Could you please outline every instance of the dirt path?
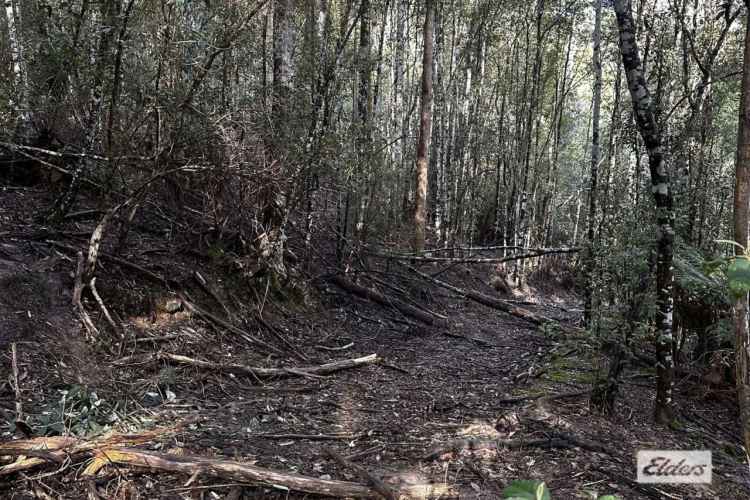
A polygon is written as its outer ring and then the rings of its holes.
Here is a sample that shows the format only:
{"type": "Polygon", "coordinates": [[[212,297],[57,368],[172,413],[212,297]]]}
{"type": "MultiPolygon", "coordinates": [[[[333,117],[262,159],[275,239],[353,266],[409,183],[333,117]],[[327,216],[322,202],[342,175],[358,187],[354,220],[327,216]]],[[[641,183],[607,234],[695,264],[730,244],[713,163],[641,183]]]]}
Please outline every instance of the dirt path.
{"type": "MultiPolygon", "coordinates": [[[[749,498],[749,476],[740,454],[734,399],[711,390],[696,396],[703,389],[691,379],[678,383],[681,420],[674,430],[653,427],[651,378],[629,370],[615,416],[607,417],[591,412],[585,394],[552,400],[539,397],[588,391],[593,377],[593,341],[542,330],[515,318],[427,287],[419,294],[428,308],[448,317],[448,326],[421,327],[394,312],[353,297],[332,285],[322,285],[307,303],[267,299],[263,315],[314,364],[377,353],[385,362],[323,377],[295,377],[265,381],[162,363],[114,363],[120,358],[162,351],[210,361],[242,363],[254,366],[303,365],[298,359],[270,357],[229,330],[214,327],[185,310],[169,311],[161,306],[176,297],[175,290],[154,289],[131,272],[106,263],[100,272],[104,299],[127,325],[128,341],[124,345],[104,327],[101,339],[87,342],[67,307],[73,259],[30,233],[27,221],[13,214],[19,200],[5,207],[0,275],[6,292],[0,303],[1,324],[18,326],[0,336],[3,371],[10,366],[8,342],[17,342],[25,411],[35,432],[52,434],[62,431],[91,435],[110,427],[132,432],[194,418],[198,422],[158,446],[161,450],[235,459],[278,470],[317,477],[361,481],[351,471],[343,470],[324,453],[329,447],[375,474],[397,475],[401,481],[448,483],[466,498],[498,498],[500,489],[514,479],[546,480],[556,499],[590,498],[586,492],[613,493],[622,498],[749,498]],[[635,450],[642,448],[706,448],[714,450],[714,485],[710,486],[643,488],[633,483],[635,450]],[[134,340],[167,336],[159,342],[134,340]]],[[[108,498],[221,498],[231,490],[222,481],[200,476],[185,487],[186,477],[120,468],[96,482],[101,496],[108,498]]],[[[160,242],[139,233],[139,249],[123,255],[186,286],[194,269],[201,269],[216,284],[223,278],[204,262],[176,260],[169,252],[153,252],[160,242]]],[[[15,476],[0,478],[0,498],[41,485],[65,498],[86,498],[85,485],[75,479],[84,464],[77,464],[30,482],[15,476]]],[[[524,306],[563,321],[579,320],[572,298],[536,293],[540,306],[524,306]]],[[[237,324],[250,334],[272,339],[252,318],[249,299],[230,300],[237,324]]],[[[459,269],[443,278],[491,294],[485,270],[459,269]]],[[[2,440],[12,438],[13,392],[4,377],[0,387],[0,409],[9,425],[3,431],[2,440]]],[[[246,487],[245,498],[303,498],[270,488],[246,487]]],[[[91,225],[76,223],[67,228],[66,243],[80,246],[91,225]]],[[[222,307],[193,288],[192,293],[200,305],[221,315],[222,307]]]]}

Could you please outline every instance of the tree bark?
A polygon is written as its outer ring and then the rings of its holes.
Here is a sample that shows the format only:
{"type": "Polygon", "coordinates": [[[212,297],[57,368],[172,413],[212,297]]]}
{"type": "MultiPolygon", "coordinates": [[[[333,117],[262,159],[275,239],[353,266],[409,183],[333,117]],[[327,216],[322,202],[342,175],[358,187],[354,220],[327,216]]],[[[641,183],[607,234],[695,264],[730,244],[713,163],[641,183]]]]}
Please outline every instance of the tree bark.
{"type": "Polygon", "coordinates": [[[14,77],[14,82],[13,89],[16,97],[11,97],[10,107],[16,115],[16,127],[21,139],[26,139],[25,135],[27,131],[27,127],[29,123],[28,94],[26,75],[26,68],[23,53],[22,44],[20,39],[17,7],[13,0],[4,0],[12,69],[14,77]]]}
{"type": "Polygon", "coordinates": [[[414,251],[422,251],[425,245],[426,221],[426,207],[428,178],[429,150],[432,126],[431,120],[433,92],[433,45],[434,23],[434,0],[426,0],[426,9],[423,33],[424,44],[423,53],[423,66],[421,88],[420,125],[417,147],[415,204],[414,215],[415,230],[414,235],[414,251]]]}
{"type": "MultiPolygon", "coordinates": [[[[750,217],[750,61],[750,21],[748,21],[745,34],[744,59],[738,133],[738,140],[736,164],[736,176],[734,196],[734,239],[746,248],[748,244],[748,224],[750,217]]],[[[750,365],[750,333],[748,327],[748,295],[746,293],[735,300],[733,311],[735,334],[736,366],[736,386],[739,404],[742,431],[746,449],[750,449],[750,375],[747,370],[750,365]]],[[[738,248],[736,253],[743,253],[738,248]]]]}
{"type": "Polygon", "coordinates": [[[594,78],[593,87],[592,119],[591,163],[590,178],[587,240],[586,261],[586,281],[584,303],[584,319],[587,326],[591,326],[594,281],[595,253],[594,245],[595,233],[595,223],[597,207],[597,192],[598,172],[600,160],[600,117],[602,82],[601,46],[601,0],[595,0],[595,22],[593,36],[593,58],[592,62],[594,78]]]}
{"type": "Polygon", "coordinates": [[[673,274],[672,269],[674,234],[673,224],[674,220],[670,179],[663,153],[661,136],[656,121],[650,92],[646,83],[636,40],[636,30],[631,11],[631,4],[629,0],[615,0],[614,5],[619,32],[620,50],[631,96],[636,125],[647,149],[653,196],[655,200],[657,223],[656,237],[657,251],[656,280],[656,299],[657,304],[656,323],[657,332],[655,342],[657,361],[657,391],[655,405],[655,420],[659,423],[670,423],[673,417],[673,403],[672,399],[674,363],[672,356],[673,332],[673,274]]]}

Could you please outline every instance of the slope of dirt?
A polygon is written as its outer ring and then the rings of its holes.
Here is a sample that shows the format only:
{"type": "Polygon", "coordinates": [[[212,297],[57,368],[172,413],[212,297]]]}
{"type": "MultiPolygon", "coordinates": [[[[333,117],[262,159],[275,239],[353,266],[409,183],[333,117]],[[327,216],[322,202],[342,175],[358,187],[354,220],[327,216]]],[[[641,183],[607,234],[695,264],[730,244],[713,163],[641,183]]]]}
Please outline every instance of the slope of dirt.
{"type": "MultiPolygon", "coordinates": [[[[331,448],[376,475],[394,476],[403,482],[449,484],[464,498],[498,498],[500,490],[513,479],[544,479],[556,498],[590,498],[590,492],[615,494],[622,498],[748,498],[750,479],[742,458],[734,399],[685,380],[678,385],[680,425],[671,430],[651,424],[652,379],[629,370],[615,416],[605,417],[589,409],[586,393],[594,377],[593,342],[585,336],[544,329],[405,277],[402,270],[371,261],[372,272],[391,281],[380,292],[396,295],[398,290],[449,320],[442,326],[423,326],[393,310],[368,303],[318,279],[300,277],[307,292],[298,297],[251,287],[220,262],[175,236],[165,237],[159,222],[148,221],[151,232],[134,230],[118,255],[132,264],[169,278],[168,284],[151,282],[134,268],[103,260],[97,276],[104,302],[124,324],[125,341],[107,326],[91,296],[84,303],[102,332],[100,338],[87,340],[69,305],[75,258],[65,247],[83,248],[94,220],[72,220],[54,231],[34,225],[27,206],[46,204],[45,194],[28,189],[0,193],[2,207],[0,279],[2,283],[0,347],[3,373],[10,373],[9,342],[17,342],[24,409],[32,429],[39,434],[71,433],[90,438],[109,429],[130,432],[190,421],[184,429],[145,447],[175,453],[234,459],[264,467],[316,477],[364,482],[358,475],[337,465],[325,452],[331,448]],[[707,486],[639,486],[634,483],[634,453],[640,449],[705,448],[714,450],[714,484],[707,486]],[[238,363],[260,367],[300,367],[377,353],[383,362],[321,377],[296,376],[266,380],[148,359],[155,352],[178,354],[205,361],[238,363]],[[195,305],[230,322],[234,328],[218,326],[180,302],[186,291],[195,305]],[[286,351],[273,356],[246,337],[259,338],[286,351]],[[207,278],[217,298],[194,282],[195,270],[207,278]],[[304,356],[286,350],[284,339],[304,356]],[[541,398],[570,393],[565,399],[541,398]]],[[[188,476],[118,466],[105,468],[93,484],[101,498],[225,498],[238,486],[244,498],[312,498],[302,494],[199,475],[188,481],[188,476]]],[[[79,461],[0,477],[0,498],[34,498],[39,490],[55,498],[88,498],[91,486],[79,479],[86,462],[79,461]]],[[[515,299],[533,299],[523,307],[570,324],[580,320],[574,297],[562,291],[553,298],[548,290],[515,299]]],[[[440,275],[455,285],[493,295],[488,269],[459,267],[440,275]]],[[[1,440],[13,439],[13,389],[3,376],[0,397],[6,423],[1,440]]],[[[105,251],[119,250],[107,239],[105,251]]]]}

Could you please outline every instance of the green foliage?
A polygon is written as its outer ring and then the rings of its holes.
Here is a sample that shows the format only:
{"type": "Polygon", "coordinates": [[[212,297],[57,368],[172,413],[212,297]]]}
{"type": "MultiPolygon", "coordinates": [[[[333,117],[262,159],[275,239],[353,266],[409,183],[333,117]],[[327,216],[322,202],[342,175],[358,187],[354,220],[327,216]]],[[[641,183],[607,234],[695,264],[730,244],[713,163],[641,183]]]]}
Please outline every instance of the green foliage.
{"type": "Polygon", "coordinates": [[[527,480],[518,480],[510,483],[502,492],[503,498],[515,500],[551,500],[551,496],[549,490],[544,482],[527,480]]]}
{"type": "Polygon", "coordinates": [[[727,271],[728,284],[729,290],[733,297],[739,298],[750,292],[750,257],[743,255],[732,259],[728,266],[727,271]]]}
{"type": "MultiPolygon", "coordinates": [[[[502,498],[514,500],[551,500],[551,494],[548,488],[544,482],[531,480],[517,480],[512,482],[502,491],[502,498]]],[[[618,500],[614,495],[606,495],[597,497],[595,493],[591,493],[592,497],[597,500],[618,500]]]]}
{"type": "Polygon", "coordinates": [[[58,403],[42,413],[38,420],[39,432],[45,435],[59,435],[68,433],[80,436],[85,436],[99,434],[107,429],[110,424],[117,419],[116,413],[109,406],[105,400],[99,398],[96,393],[81,385],[72,385],[66,390],[61,390],[58,403]]]}
{"type": "Polygon", "coordinates": [[[677,286],[692,296],[699,299],[704,303],[718,306],[728,305],[729,299],[727,292],[728,283],[727,278],[727,259],[719,258],[707,259],[698,249],[684,244],[677,245],[674,261],[674,275],[677,286]]]}

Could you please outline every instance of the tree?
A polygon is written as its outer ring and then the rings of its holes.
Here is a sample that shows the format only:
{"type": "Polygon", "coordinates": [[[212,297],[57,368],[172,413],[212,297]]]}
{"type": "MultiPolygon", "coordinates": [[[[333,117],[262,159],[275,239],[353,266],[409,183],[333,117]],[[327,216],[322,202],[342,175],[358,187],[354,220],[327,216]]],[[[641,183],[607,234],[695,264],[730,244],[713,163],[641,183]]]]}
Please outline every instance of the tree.
{"type": "MultiPolygon", "coordinates": [[[[748,226],[750,222],[750,18],[748,18],[744,41],[744,57],[738,130],[734,200],[734,240],[746,248],[750,245],[748,226]]],[[[739,404],[741,425],[746,449],[750,449],[750,331],[748,327],[748,295],[745,291],[736,298],[733,308],[735,339],[736,386],[739,404]]],[[[741,254],[743,250],[737,249],[736,253],[741,254]]],[[[745,3],[750,7],[750,1],[745,3]]]]}
{"type": "Polygon", "coordinates": [[[18,10],[13,0],[5,0],[5,10],[9,41],[10,52],[14,86],[13,90],[15,96],[11,101],[11,107],[16,115],[16,135],[23,137],[27,131],[29,123],[28,94],[26,74],[26,67],[23,55],[22,46],[18,26],[18,10]]]}
{"type": "Polygon", "coordinates": [[[426,0],[426,8],[423,32],[423,55],[421,89],[420,122],[417,146],[415,203],[414,214],[414,249],[419,252],[424,248],[426,229],[426,209],[428,178],[429,150],[432,127],[433,74],[434,0],[426,0]]]}
{"type": "Polygon", "coordinates": [[[614,5],[619,33],[620,51],[631,97],[635,122],[647,150],[652,189],[655,202],[657,223],[656,236],[657,253],[656,272],[656,330],[655,343],[656,351],[657,391],[655,405],[655,420],[659,423],[670,423],[673,418],[672,400],[674,361],[672,355],[673,333],[673,310],[674,306],[673,291],[674,216],[672,202],[670,179],[662,148],[662,138],[656,121],[652,99],[645,79],[636,37],[636,30],[632,15],[630,0],[615,0],[614,5]]]}
{"type": "Polygon", "coordinates": [[[602,85],[601,44],[601,0],[594,0],[595,8],[595,20],[593,36],[593,54],[592,63],[594,78],[593,84],[591,158],[589,197],[589,208],[587,220],[587,240],[586,273],[587,282],[585,288],[584,321],[590,326],[592,317],[593,279],[595,257],[594,252],[595,224],[597,205],[597,190],[598,172],[600,161],[600,116],[602,85]]]}

